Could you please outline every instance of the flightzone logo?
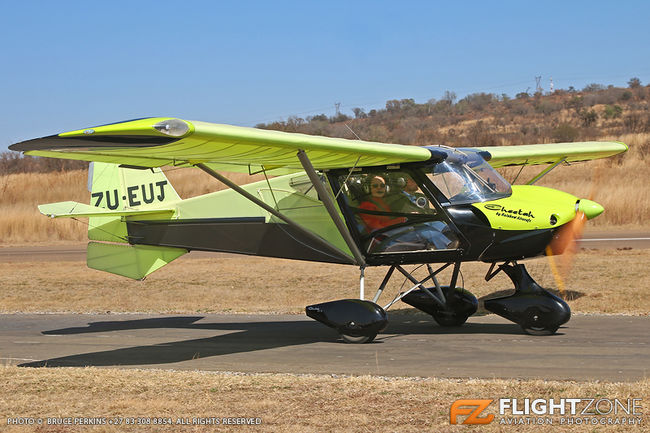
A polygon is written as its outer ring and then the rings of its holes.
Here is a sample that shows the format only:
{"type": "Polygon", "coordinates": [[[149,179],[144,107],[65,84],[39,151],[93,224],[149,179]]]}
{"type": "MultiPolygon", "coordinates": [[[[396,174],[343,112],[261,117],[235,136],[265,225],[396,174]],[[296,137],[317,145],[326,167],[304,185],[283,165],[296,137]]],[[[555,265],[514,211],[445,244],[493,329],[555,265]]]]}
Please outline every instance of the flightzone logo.
{"type": "Polygon", "coordinates": [[[489,424],[494,420],[495,415],[491,414],[481,417],[481,414],[494,400],[476,399],[469,399],[467,400],[458,400],[453,403],[450,410],[450,424],[458,424],[458,417],[461,416],[467,416],[466,417],[461,424],[489,424]]]}
{"type": "Polygon", "coordinates": [[[549,399],[541,398],[533,399],[501,398],[496,400],[484,399],[463,399],[453,402],[450,409],[450,424],[457,424],[478,425],[496,422],[503,425],[559,425],[563,426],[578,425],[624,425],[637,426],[642,424],[644,420],[642,409],[642,398],[636,398],[623,399],[617,398],[571,398],[549,399]],[[498,417],[493,411],[498,409],[498,417]]]}

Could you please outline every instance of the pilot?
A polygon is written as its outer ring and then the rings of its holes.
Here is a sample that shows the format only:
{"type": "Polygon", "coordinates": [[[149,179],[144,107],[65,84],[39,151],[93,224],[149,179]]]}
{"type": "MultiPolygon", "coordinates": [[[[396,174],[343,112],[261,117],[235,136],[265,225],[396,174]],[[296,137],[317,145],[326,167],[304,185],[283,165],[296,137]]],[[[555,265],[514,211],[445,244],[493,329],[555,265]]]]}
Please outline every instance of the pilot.
{"type": "MultiPolygon", "coordinates": [[[[387,187],[386,180],[383,176],[377,175],[371,176],[366,180],[369,191],[369,195],[365,200],[360,203],[359,208],[366,210],[378,212],[394,212],[386,201],[387,187]]],[[[407,221],[405,217],[400,217],[396,218],[389,215],[382,215],[363,213],[359,213],[369,232],[407,221]]]]}

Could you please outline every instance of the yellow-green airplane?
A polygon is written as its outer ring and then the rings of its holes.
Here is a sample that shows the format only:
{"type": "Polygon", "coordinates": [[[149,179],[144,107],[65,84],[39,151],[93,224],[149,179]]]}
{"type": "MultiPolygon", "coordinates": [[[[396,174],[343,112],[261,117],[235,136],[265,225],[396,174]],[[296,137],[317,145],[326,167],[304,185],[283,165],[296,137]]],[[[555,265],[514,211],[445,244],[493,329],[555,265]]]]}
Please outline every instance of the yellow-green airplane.
{"type": "Polygon", "coordinates": [[[526,332],[539,335],[552,334],[571,317],[568,304],[539,286],[517,260],[543,255],[553,239],[579,216],[595,217],[604,210],[598,203],[532,184],[557,165],[612,156],[627,151],[627,145],[617,142],[564,143],[453,149],[442,145],[422,147],[305,135],[161,117],[145,118],[81,129],[13,144],[10,149],[37,156],[92,161],[89,172],[90,204],[65,202],[41,205],[38,210],[51,217],[89,217],[87,266],[139,280],[192,249],[347,264],[360,267],[359,298],[330,301],[306,307],[307,315],[337,330],[345,342],[371,342],[387,325],[386,309],[401,300],[431,315],[442,326],[460,326],[477,310],[477,297],[456,285],[462,261],[480,261],[491,264],[486,280],[503,270],[515,285],[514,295],[487,300],[484,307],[520,325],[526,332]],[[182,200],[159,167],[194,166],[227,185],[229,189],[182,200]],[[551,164],[526,184],[511,186],[495,169],[502,166],[551,164]],[[376,303],[396,269],[413,284],[383,307],[376,303]],[[389,266],[385,278],[371,300],[366,299],[364,273],[366,266],[389,266]],[[230,181],[222,172],[265,173],[265,180],[241,186],[230,181]],[[402,267],[408,264],[425,264],[429,275],[419,280],[402,267]],[[436,277],[445,268],[451,268],[450,282],[442,286],[436,277]]]}

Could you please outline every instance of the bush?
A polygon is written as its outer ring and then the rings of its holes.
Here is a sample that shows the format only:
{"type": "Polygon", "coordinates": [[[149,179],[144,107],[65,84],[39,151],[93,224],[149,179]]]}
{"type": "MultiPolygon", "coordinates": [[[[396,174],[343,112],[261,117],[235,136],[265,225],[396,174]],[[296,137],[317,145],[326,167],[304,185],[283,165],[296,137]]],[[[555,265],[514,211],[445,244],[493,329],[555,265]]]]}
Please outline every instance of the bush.
{"type": "Polygon", "coordinates": [[[552,135],[555,142],[573,142],[578,138],[579,134],[579,130],[576,128],[566,123],[563,123],[553,130],[553,134],[552,135]]]}
{"type": "Polygon", "coordinates": [[[622,116],[623,108],[618,105],[606,105],[605,108],[604,112],[604,116],[606,119],[619,118],[622,116]]]}
{"type": "Polygon", "coordinates": [[[598,116],[595,110],[591,109],[592,110],[581,109],[578,114],[580,118],[582,121],[583,126],[588,127],[595,123],[598,117],[598,116]]]}
{"type": "Polygon", "coordinates": [[[624,117],[623,122],[627,132],[634,133],[644,132],[649,128],[650,124],[650,120],[649,116],[642,116],[640,113],[636,112],[635,113],[631,113],[624,117]]]}

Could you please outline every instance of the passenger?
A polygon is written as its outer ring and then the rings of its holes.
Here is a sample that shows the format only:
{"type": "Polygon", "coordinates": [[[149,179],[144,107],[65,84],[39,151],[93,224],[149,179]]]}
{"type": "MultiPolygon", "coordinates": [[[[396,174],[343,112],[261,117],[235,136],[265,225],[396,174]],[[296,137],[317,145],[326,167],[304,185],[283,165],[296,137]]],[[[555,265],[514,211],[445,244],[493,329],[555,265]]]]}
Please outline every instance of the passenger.
{"type": "Polygon", "coordinates": [[[398,194],[396,194],[393,203],[391,203],[391,207],[405,213],[421,213],[430,210],[429,202],[424,194],[420,190],[418,185],[410,176],[406,175],[405,177],[399,179],[400,183],[403,187],[402,191],[398,194]]]}
{"type": "MultiPolygon", "coordinates": [[[[376,174],[375,176],[369,176],[368,186],[369,184],[369,197],[360,203],[359,208],[366,210],[378,212],[393,212],[385,199],[387,191],[387,187],[385,178],[376,174]]],[[[402,223],[406,221],[406,217],[393,217],[389,215],[382,215],[370,214],[362,212],[360,215],[369,232],[377,230],[396,224],[402,223]]]]}

